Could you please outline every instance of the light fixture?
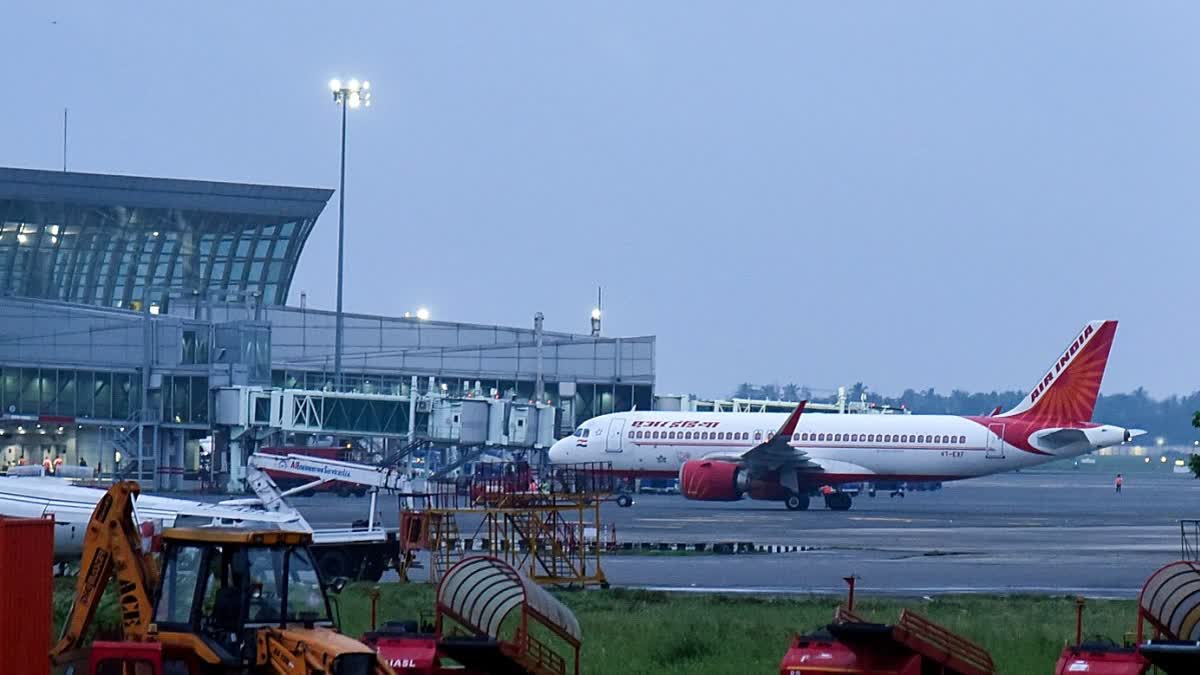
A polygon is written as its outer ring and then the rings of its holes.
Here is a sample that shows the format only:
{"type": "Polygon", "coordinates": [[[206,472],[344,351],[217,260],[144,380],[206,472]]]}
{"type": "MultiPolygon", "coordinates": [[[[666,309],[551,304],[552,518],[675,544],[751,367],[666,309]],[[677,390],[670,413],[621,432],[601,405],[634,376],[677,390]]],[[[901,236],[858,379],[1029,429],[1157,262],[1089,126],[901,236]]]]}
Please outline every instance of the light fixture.
{"type": "Polygon", "coordinates": [[[430,319],[431,314],[429,309],[425,307],[419,307],[416,312],[416,317],[422,321],[426,321],[430,319]]]}
{"type": "Polygon", "coordinates": [[[28,238],[26,234],[22,233],[18,233],[17,237],[19,244],[25,244],[28,242],[28,238]]]}
{"type": "Polygon", "coordinates": [[[591,318],[594,320],[599,320],[601,317],[601,310],[598,308],[593,308],[591,312],[591,318]]]}
{"type": "Polygon", "coordinates": [[[158,304],[150,304],[148,312],[153,315],[158,315],[160,312],[160,308],[158,304]]]}
{"type": "Polygon", "coordinates": [[[340,169],[338,231],[336,305],[334,363],[334,386],[339,387],[343,385],[342,358],[344,336],[343,289],[344,239],[345,232],[344,221],[346,134],[347,108],[370,107],[369,82],[364,81],[361,86],[357,78],[351,79],[344,87],[341,79],[333,78],[329,83],[335,104],[342,106],[341,135],[341,165],[340,169]]]}

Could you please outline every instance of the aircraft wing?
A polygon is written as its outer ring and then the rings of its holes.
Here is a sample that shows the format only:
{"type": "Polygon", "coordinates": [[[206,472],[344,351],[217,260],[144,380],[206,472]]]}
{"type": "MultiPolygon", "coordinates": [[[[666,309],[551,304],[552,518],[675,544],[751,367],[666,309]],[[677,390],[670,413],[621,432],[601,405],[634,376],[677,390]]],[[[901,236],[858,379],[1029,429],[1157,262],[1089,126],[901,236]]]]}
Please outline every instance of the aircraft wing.
{"type": "MultiPolygon", "coordinates": [[[[25,511],[34,508],[47,513],[55,513],[61,521],[77,516],[84,523],[106,491],[100,489],[75,485],[65,480],[52,477],[9,477],[0,479],[0,515],[27,516],[25,511]]],[[[222,505],[191,500],[143,494],[136,499],[137,511],[140,518],[162,520],[170,526],[179,518],[196,518],[208,521],[215,519],[225,521],[267,523],[290,529],[303,529],[304,525],[296,516],[273,512],[247,505],[222,505]]]]}
{"type": "Polygon", "coordinates": [[[752,473],[777,470],[784,467],[820,470],[821,467],[810,460],[806,452],[789,444],[806,404],[803,400],[789,416],[780,429],[766,440],[753,447],[743,451],[731,453],[727,452],[712,453],[704,456],[704,459],[710,459],[739,462],[746,465],[752,473]]]}
{"type": "Polygon", "coordinates": [[[190,517],[244,522],[271,523],[282,525],[299,524],[301,520],[294,515],[268,511],[259,506],[232,504],[217,504],[143,494],[137,500],[138,513],[144,517],[190,517]]]}

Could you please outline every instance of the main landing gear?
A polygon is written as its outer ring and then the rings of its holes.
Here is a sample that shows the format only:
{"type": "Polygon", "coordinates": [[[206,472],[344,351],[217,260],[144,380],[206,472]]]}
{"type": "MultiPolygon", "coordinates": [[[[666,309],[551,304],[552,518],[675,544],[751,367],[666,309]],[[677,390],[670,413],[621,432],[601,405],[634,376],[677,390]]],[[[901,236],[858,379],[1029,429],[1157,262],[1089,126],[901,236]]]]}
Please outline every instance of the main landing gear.
{"type": "Polygon", "coordinates": [[[810,500],[808,494],[802,495],[793,493],[785,498],[784,502],[787,509],[794,511],[802,511],[808,509],[810,500]]]}
{"type": "Polygon", "coordinates": [[[843,492],[831,492],[825,496],[826,507],[830,510],[839,511],[846,511],[850,509],[852,505],[852,499],[851,495],[843,492]]]}

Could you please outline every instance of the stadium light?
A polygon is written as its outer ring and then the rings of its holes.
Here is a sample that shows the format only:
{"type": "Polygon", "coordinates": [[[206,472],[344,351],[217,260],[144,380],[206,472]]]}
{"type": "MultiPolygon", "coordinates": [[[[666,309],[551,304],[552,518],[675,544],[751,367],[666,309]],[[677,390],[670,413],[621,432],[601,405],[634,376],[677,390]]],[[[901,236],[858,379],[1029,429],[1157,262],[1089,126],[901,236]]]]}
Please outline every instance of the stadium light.
{"type": "Polygon", "coordinates": [[[430,319],[431,314],[429,309],[425,307],[419,307],[416,312],[416,317],[422,321],[426,321],[430,319]]]}
{"type": "Polygon", "coordinates": [[[344,85],[340,79],[331,79],[329,85],[335,103],[341,107],[341,148],[337,269],[337,286],[334,373],[335,386],[340,387],[343,381],[342,372],[342,357],[344,337],[343,289],[344,249],[344,205],[345,183],[346,131],[347,108],[369,107],[371,102],[370,83],[366,81],[361,83],[356,79],[352,79],[344,85]]]}

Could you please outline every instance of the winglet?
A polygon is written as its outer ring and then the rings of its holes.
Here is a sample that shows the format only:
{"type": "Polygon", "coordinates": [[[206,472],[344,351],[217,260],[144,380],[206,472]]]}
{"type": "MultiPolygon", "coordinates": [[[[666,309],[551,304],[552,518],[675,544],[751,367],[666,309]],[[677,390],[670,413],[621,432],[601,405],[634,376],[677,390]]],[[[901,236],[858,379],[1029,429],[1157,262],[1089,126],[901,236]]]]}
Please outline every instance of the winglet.
{"type": "Polygon", "coordinates": [[[999,415],[1002,411],[1002,406],[997,405],[987,416],[992,417],[999,415]]]}
{"type": "Polygon", "coordinates": [[[776,436],[782,436],[789,439],[793,434],[806,405],[807,401],[805,400],[800,402],[777,432],[776,436]]]}

